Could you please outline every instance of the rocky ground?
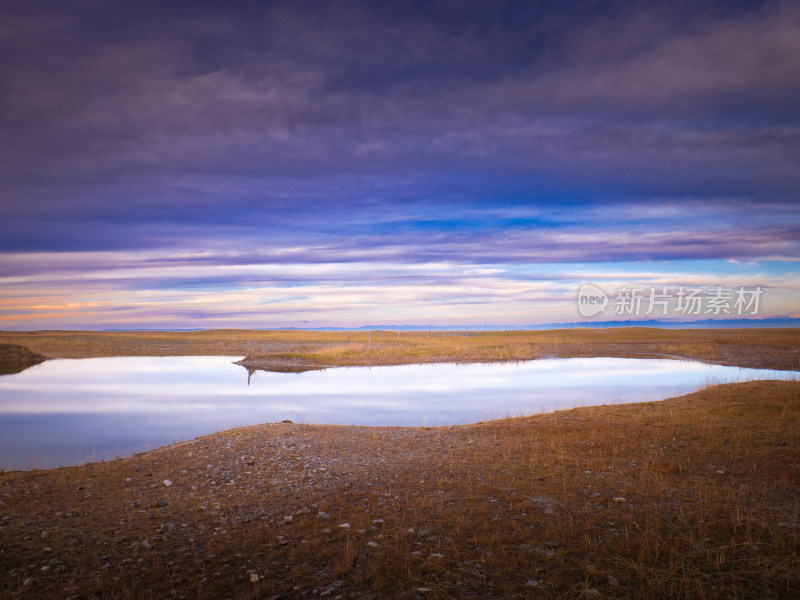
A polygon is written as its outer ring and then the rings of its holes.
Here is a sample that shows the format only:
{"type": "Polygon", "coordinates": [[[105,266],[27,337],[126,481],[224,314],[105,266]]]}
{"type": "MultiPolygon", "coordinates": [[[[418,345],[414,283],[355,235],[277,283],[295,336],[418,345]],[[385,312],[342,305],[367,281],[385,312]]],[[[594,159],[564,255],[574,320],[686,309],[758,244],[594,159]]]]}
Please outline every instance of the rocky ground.
{"type": "Polygon", "coordinates": [[[665,402],[591,408],[458,427],[398,428],[269,424],[226,431],[116,461],[54,470],[0,473],[0,598],[256,598],[800,598],[800,383],[759,382],[722,386],[665,402]]]}

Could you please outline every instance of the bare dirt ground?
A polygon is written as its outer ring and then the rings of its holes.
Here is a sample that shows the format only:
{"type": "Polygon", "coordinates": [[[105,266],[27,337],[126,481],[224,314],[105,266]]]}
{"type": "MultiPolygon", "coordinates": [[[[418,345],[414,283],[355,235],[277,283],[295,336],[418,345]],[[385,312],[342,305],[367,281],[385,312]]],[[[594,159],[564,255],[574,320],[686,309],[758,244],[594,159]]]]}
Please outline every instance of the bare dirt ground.
{"type": "Polygon", "coordinates": [[[61,469],[0,474],[0,598],[800,598],[800,382],[753,382],[713,387],[692,395],[656,403],[597,407],[465,426],[430,428],[353,427],[271,424],[235,429],[115,461],[61,469]]]}

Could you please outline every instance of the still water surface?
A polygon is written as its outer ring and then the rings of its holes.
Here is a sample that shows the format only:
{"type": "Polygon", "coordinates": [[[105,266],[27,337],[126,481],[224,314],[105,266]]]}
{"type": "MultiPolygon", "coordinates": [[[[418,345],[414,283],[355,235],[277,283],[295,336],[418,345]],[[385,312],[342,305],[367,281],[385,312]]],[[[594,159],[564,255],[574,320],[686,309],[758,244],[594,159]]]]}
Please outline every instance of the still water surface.
{"type": "Polygon", "coordinates": [[[297,423],[385,425],[427,425],[460,424],[496,418],[537,413],[579,406],[659,400],[699,389],[707,384],[760,379],[797,379],[797,372],[745,369],[678,360],[587,358],[527,361],[518,363],[413,365],[363,368],[340,368],[294,374],[257,371],[250,377],[245,369],[232,363],[236,357],[209,356],[201,357],[128,357],[51,360],[14,375],[0,377],[0,467],[7,469],[46,468],[109,459],[233,427],[289,419],[297,423]]]}

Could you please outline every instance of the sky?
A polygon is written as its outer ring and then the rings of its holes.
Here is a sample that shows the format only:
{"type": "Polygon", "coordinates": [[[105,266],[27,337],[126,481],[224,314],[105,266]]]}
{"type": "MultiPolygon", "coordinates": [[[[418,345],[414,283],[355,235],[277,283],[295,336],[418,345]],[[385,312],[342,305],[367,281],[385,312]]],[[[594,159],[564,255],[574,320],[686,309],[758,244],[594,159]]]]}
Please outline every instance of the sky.
{"type": "Polygon", "coordinates": [[[608,294],[608,308],[591,319],[652,318],[678,319],[800,317],[800,4],[795,2],[627,1],[240,1],[4,0],[0,5],[0,329],[275,327],[357,326],[374,324],[519,325],[587,320],[579,311],[578,289],[590,282],[608,294]],[[670,296],[669,311],[617,313],[628,290],[670,296]],[[678,313],[679,294],[697,288],[706,303],[699,314],[678,313]],[[740,315],[734,302],[738,290],[758,295],[759,305],[740,315]],[[710,296],[730,295],[727,311],[710,308],[710,296]]]}

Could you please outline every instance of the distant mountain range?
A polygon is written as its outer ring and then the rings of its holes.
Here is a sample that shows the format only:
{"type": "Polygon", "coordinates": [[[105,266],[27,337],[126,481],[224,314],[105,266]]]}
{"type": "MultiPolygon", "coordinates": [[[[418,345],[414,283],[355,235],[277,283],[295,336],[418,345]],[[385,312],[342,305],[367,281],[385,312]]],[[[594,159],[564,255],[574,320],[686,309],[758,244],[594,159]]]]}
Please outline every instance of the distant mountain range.
{"type": "MultiPolygon", "coordinates": [[[[779,317],[763,319],[705,319],[698,321],[672,321],[653,319],[642,321],[565,321],[557,323],[542,323],[535,325],[493,325],[489,324],[453,325],[388,325],[384,324],[364,325],[357,327],[253,327],[248,329],[258,329],[282,331],[448,331],[536,331],[552,329],[572,329],[582,327],[597,329],[612,327],[654,327],[662,329],[710,329],[719,328],[728,329],[744,327],[800,327],[800,319],[779,317]]],[[[202,331],[203,327],[190,329],[105,329],[102,331],[202,331]]]]}
{"type": "MultiPolygon", "coordinates": [[[[457,325],[438,325],[434,324],[422,325],[375,324],[356,327],[254,327],[241,329],[270,330],[310,331],[426,331],[504,331],[545,330],[579,328],[648,327],[670,329],[743,328],[785,328],[800,327],[800,318],[764,318],[762,319],[709,319],[694,321],[646,320],[634,321],[579,321],[521,325],[503,325],[481,324],[457,325]]],[[[114,328],[101,331],[201,331],[211,329],[228,329],[226,328],[114,328]]]]}
{"type": "Polygon", "coordinates": [[[564,329],[584,327],[594,328],[629,327],[650,327],[672,329],[707,328],[777,328],[800,327],[800,318],[765,318],[763,319],[711,319],[692,321],[646,320],[636,321],[580,321],[522,325],[513,326],[509,325],[476,324],[466,325],[413,325],[379,324],[356,327],[283,327],[274,329],[287,330],[328,331],[374,331],[379,330],[410,331],[487,331],[524,330],[541,330],[564,329]]]}

